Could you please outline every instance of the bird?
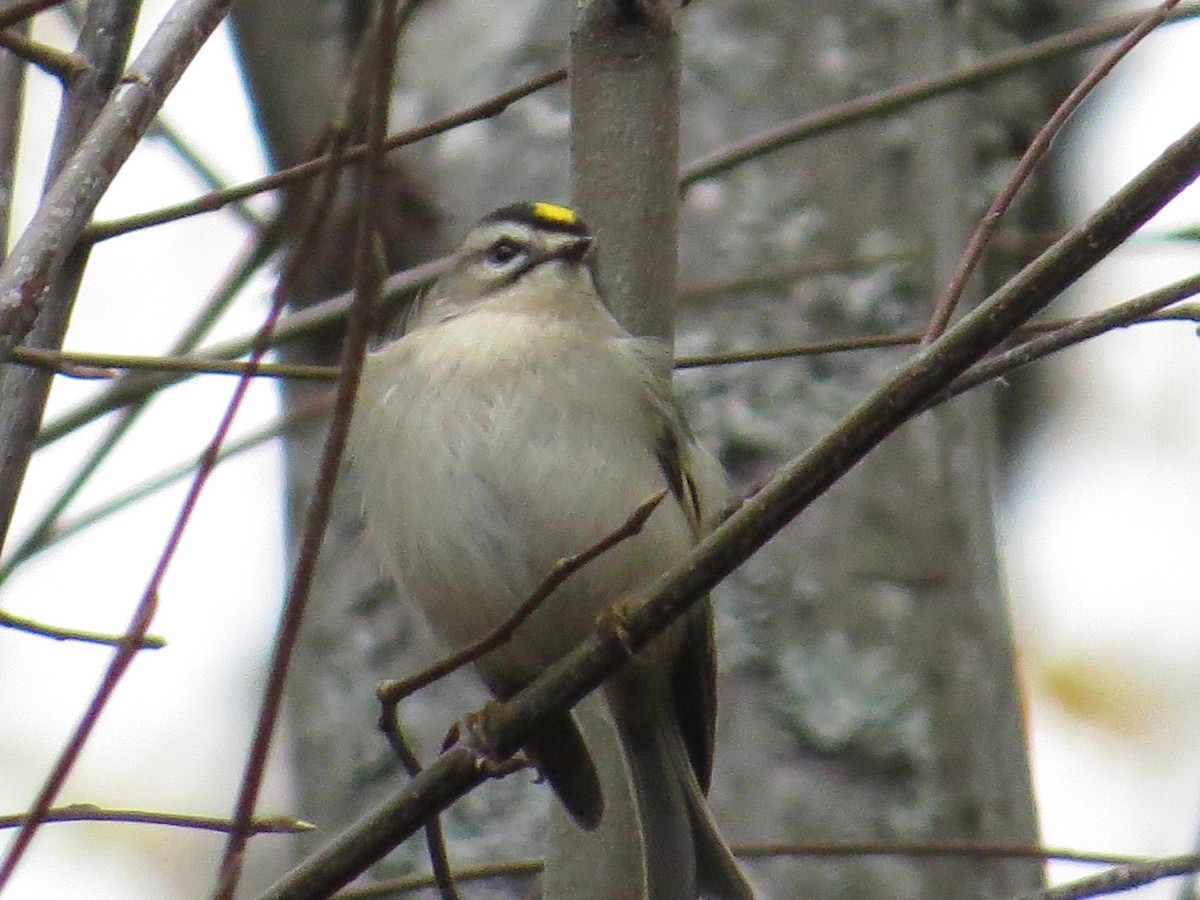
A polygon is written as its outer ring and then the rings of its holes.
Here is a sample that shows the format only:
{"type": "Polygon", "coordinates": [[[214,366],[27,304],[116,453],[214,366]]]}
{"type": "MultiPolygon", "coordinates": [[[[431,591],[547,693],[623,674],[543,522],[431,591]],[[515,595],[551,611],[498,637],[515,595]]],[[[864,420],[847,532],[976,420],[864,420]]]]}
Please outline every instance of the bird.
{"type": "MultiPolygon", "coordinates": [[[[494,697],[509,699],[590,634],[605,611],[635,598],[658,576],[683,559],[726,509],[730,495],[723,469],[691,432],[670,383],[670,348],[663,340],[632,335],[609,313],[598,288],[596,239],[575,210],[549,202],[521,202],[489,213],[469,231],[444,272],[410,308],[401,336],[366,355],[350,433],[350,456],[362,475],[365,529],[384,567],[423,613],[439,640],[456,650],[494,631],[534,592],[559,560],[587,550],[622,524],[651,495],[668,492],[638,534],[620,542],[568,577],[504,643],[475,662],[475,669],[494,697]]],[[[570,711],[549,718],[523,748],[580,829],[595,829],[604,814],[604,801],[592,753],[620,752],[628,762],[646,860],[647,897],[656,900],[702,897],[742,900],[753,894],[707,805],[715,736],[716,674],[712,608],[707,598],[629,660],[602,688],[619,737],[614,748],[589,747],[570,711]]]]}

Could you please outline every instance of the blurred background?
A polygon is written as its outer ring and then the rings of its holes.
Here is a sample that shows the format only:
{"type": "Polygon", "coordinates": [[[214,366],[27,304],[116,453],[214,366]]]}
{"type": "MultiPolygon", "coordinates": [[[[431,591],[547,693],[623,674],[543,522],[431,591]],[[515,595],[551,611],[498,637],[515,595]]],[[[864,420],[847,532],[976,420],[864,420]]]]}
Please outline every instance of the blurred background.
{"type": "MultiPolygon", "coordinates": [[[[1194,845],[1200,824],[1200,599],[1196,536],[1200,529],[1200,379],[1194,323],[1132,326],[1040,364],[1048,386],[1035,430],[1001,485],[999,530],[1028,708],[1038,809],[1046,845],[1152,856],[1185,852],[1194,845]]],[[[283,585],[279,449],[270,442],[218,467],[165,582],[152,632],[167,638],[166,649],[141,653],[122,682],[60,800],[228,816],[237,788],[283,585]]],[[[251,231],[235,213],[216,212],[106,241],[95,249],[66,343],[69,349],[146,354],[164,353],[184,320],[241,254],[251,231]]],[[[1178,24],[1145,41],[1075,117],[1055,156],[1057,184],[1072,222],[1084,217],[1195,121],[1194,86],[1200,83],[1200,24],[1178,24]]],[[[6,611],[110,634],[122,632],[176,515],[184,488],[175,484],[18,566],[0,592],[6,611]]],[[[221,847],[220,835],[107,823],[45,825],[5,896],[24,898],[204,897],[221,847]]],[[[0,813],[25,809],[96,686],[110,651],[0,629],[0,813]]],[[[165,106],[165,119],[232,184],[267,171],[225,28],[201,53],[165,106]]],[[[82,511],[177,461],[192,459],[210,438],[234,380],[207,375],[163,393],[75,503],[82,511]]],[[[1099,309],[1198,270],[1200,243],[1161,236],[1200,224],[1200,201],[1194,188],[1054,308],[1063,315],[1099,309]]],[[[102,203],[97,218],[113,218],[189,198],[206,189],[162,140],[145,140],[102,203]]],[[[32,70],[27,81],[32,115],[24,121],[15,213],[17,230],[36,205],[60,89],[50,78],[32,70]]],[[[38,452],[29,471],[12,533],[18,542],[99,432],[92,425],[38,452]]],[[[251,332],[260,323],[273,279],[261,274],[217,326],[215,339],[251,332]]],[[[275,386],[256,382],[234,428],[247,433],[279,410],[275,386]]],[[[258,810],[265,814],[291,812],[286,752],[279,752],[258,810]]],[[[92,382],[58,378],[51,396],[49,418],[96,391],[92,382]]],[[[286,851],[284,837],[254,838],[256,871],[275,872],[286,851]]],[[[71,32],[55,14],[37,18],[36,38],[70,47],[71,32]]],[[[1145,898],[1176,896],[1177,887],[1166,883],[1136,893],[1145,898]]],[[[1078,877],[1086,868],[1055,863],[1055,879],[1078,877]]],[[[250,205],[267,214],[273,201],[258,197],[250,205]]],[[[147,23],[166,3],[150,2],[147,23]]]]}

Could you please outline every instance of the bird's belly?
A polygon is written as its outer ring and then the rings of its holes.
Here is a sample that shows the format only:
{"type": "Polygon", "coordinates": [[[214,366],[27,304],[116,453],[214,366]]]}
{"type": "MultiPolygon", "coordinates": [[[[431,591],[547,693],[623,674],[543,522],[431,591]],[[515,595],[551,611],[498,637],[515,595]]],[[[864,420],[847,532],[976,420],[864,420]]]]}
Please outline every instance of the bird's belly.
{"type": "MultiPolygon", "coordinates": [[[[386,465],[367,483],[386,484],[386,490],[367,504],[368,516],[386,506],[371,528],[403,579],[404,586],[445,644],[454,650],[490,632],[506,621],[551,573],[557,561],[583,552],[624,523],[640,503],[666,485],[650,452],[595,422],[564,420],[547,424],[546,417],[521,415],[528,406],[517,403],[484,421],[442,416],[446,402],[425,407],[417,400],[397,414],[386,465]]],[[[486,679],[501,693],[518,688],[576,645],[594,626],[597,615],[612,601],[630,597],[688,550],[691,536],[680,510],[669,499],[654,512],[644,529],[569,577],[527,620],[509,642],[489,655],[479,666],[486,679]]]]}

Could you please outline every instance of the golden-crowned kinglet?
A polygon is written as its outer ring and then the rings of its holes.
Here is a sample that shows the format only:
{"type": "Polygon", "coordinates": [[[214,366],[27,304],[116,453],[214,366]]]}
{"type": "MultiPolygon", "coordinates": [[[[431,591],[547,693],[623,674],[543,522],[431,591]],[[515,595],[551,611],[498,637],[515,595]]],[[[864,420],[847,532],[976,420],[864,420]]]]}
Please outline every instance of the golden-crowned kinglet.
{"type": "MultiPolygon", "coordinates": [[[[626,521],[638,505],[665,487],[672,494],[650,516],[643,530],[572,574],[505,644],[480,659],[476,668],[495,696],[509,698],[583,639],[609,604],[630,598],[685,555],[727,503],[726,481],[717,462],[696,444],[669,385],[669,352],[662,342],[630,336],[603,306],[594,281],[593,237],[575,212],[550,203],[507,206],[486,217],[468,234],[447,272],[414,304],[404,336],[367,357],[349,446],[363,477],[366,527],[385,564],[449,648],[460,647],[494,630],[538,587],[559,560],[586,550],[626,521]]],[[[604,687],[634,784],[653,896],[750,897],[750,892],[705,803],[714,741],[715,675],[711,609],[706,602],[627,663],[604,687]]],[[[605,808],[594,764],[573,718],[568,713],[546,723],[525,749],[579,826],[595,828],[605,808]]]]}

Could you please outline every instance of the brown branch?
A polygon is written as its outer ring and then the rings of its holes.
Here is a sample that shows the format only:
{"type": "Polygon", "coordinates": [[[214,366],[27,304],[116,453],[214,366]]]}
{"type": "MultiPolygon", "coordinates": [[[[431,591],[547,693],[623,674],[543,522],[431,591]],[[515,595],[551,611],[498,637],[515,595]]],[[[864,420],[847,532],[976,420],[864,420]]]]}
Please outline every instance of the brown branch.
{"type": "MultiPolygon", "coordinates": [[[[442,896],[451,900],[458,897],[454,874],[449,859],[440,817],[435,815],[430,817],[425,825],[427,848],[433,875],[431,884],[437,887],[442,896]]],[[[411,748],[400,725],[398,703],[381,705],[379,725],[410,778],[415,777],[420,773],[422,767],[415,753],[411,748]]]]}
{"type": "MultiPolygon", "coordinates": [[[[732,169],[746,162],[798,143],[871,119],[900,112],[912,106],[958,90],[975,87],[1034,65],[1048,62],[1121,37],[1142,19],[1144,12],[1114,16],[992,57],[979,64],[939,77],[920,80],[853,99],[800,117],[786,124],[750,137],[734,145],[692,162],[681,170],[681,189],[685,191],[695,183],[732,169]]],[[[1173,22],[1200,16],[1200,4],[1190,4],[1170,17],[1173,22]]]]}
{"type": "Polygon", "coordinates": [[[1151,859],[1119,865],[1107,871],[1062,885],[1024,894],[1018,900],[1077,900],[1119,893],[1167,878],[1191,875],[1200,871],[1200,854],[1192,854],[1151,859]]]}
{"type": "Polygon", "coordinates": [[[243,376],[249,374],[261,378],[335,381],[338,373],[337,367],[297,364],[261,363],[253,364],[243,361],[223,361],[204,356],[148,356],[40,349],[32,347],[19,346],[13,349],[12,362],[39,368],[69,377],[85,379],[112,379],[119,376],[119,370],[138,370],[175,373],[229,375],[243,376]]]}
{"type": "MultiPolygon", "coordinates": [[[[329,167],[339,167],[362,161],[368,154],[368,145],[360,144],[349,148],[335,160],[328,154],[276,172],[262,178],[223,190],[211,192],[186,202],[125,218],[93,223],[86,231],[85,240],[96,242],[144,228],[223,208],[230,203],[296,183],[320,174],[329,167]]],[[[566,79],[566,69],[558,68],[541,74],[475,105],[389,137],[384,141],[383,148],[388,151],[403,147],[467,124],[498,116],[515,101],[566,79]]]]}
{"type": "Polygon", "coordinates": [[[1095,88],[1132,49],[1165,20],[1170,11],[1179,4],[1180,0],[1165,0],[1159,7],[1143,16],[1134,28],[1084,76],[1041,127],[1019,160],[1012,175],[984,214],[970,239],[951,282],[935,306],[923,342],[928,343],[943,333],[1002,216],[1008,209],[1069,118],[1095,88]]]}
{"type": "Polygon", "coordinates": [[[0,48],[4,48],[18,57],[36,66],[44,72],[64,83],[68,83],[88,69],[88,63],[79,53],[64,51],[52,46],[29,38],[14,31],[10,31],[0,28],[0,48]]]}
{"type": "Polygon", "coordinates": [[[19,23],[45,10],[64,4],[68,0],[19,0],[0,12],[0,28],[6,28],[19,23]]]}
{"type": "MultiPolygon", "coordinates": [[[[100,645],[119,647],[127,643],[127,637],[122,635],[110,635],[91,631],[65,628],[47,625],[28,618],[15,615],[0,609],[0,628],[6,628],[59,641],[75,641],[100,645]]],[[[137,649],[159,649],[166,645],[165,639],[157,636],[145,635],[138,642],[137,649]]]]}
{"type": "MultiPolygon", "coordinates": [[[[1125,865],[1143,863],[1145,858],[1120,854],[1096,853],[1062,848],[991,842],[937,840],[922,842],[911,841],[833,842],[766,842],[735,845],[735,856],[745,859],[784,857],[839,858],[849,856],[904,856],[908,857],[957,856],[995,858],[1028,858],[1102,865],[1125,865]]],[[[403,895],[434,885],[432,876],[424,874],[391,878],[366,886],[342,890],[333,895],[333,900],[372,900],[403,895]]],[[[525,859],[501,861],[456,869],[455,876],[460,882],[484,880],[514,875],[535,875],[543,870],[542,860],[525,859]]]]}
{"type": "MultiPolygon", "coordinates": [[[[54,808],[47,811],[43,819],[44,823],[63,822],[106,822],[159,825],[211,831],[226,832],[232,827],[232,822],[223,818],[146,811],[142,810],[104,808],[97,805],[80,803],[54,808]]],[[[317,827],[311,823],[286,816],[270,816],[253,819],[253,828],[256,833],[291,834],[309,832],[317,827]]],[[[20,826],[27,820],[27,814],[0,815],[0,829],[20,826]]]]}
{"type": "MultiPolygon", "coordinates": [[[[1061,342],[1018,363],[1014,355],[1007,364],[999,365],[986,376],[976,378],[973,373],[987,371],[993,363],[982,363],[963,376],[973,378],[969,387],[1000,376],[1026,363],[1118,328],[1136,324],[1171,321],[1200,321],[1200,310],[1184,305],[1159,312],[1154,311],[1198,292],[1190,287],[1194,279],[1185,280],[1100,312],[1080,317],[1032,322],[1014,331],[1014,337],[1052,333],[1061,334],[1061,342]]],[[[924,336],[920,331],[807,343],[787,347],[717,353],[675,358],[675,369],[682,369],[780,360],[827,354],[919,345],[924,336]]],[[[1016,349],[1040,346],[1029,342],[1016,349]]]]}
{"type": "Polygon", "coordinates": [[[1190,277],[1097,313],[1064,323],[1042,335],[977,363],[957,378],[945,389],[929,401],[929,407],[944,402],[987,381],[1002,377],[1032,362],[1110,331],[1142,321],[1175,321],[1194,318],[1195,309],[1186,316],[1180,315],[1180,311],[1159,311],[1164,307],[1200,293],[1200,275],[1190,277]]]}
{"type": "MultiPolygon", "coordinates": [[[[235,827],[230,829],[219,864],[214,900],[232,900],[243,869],[245,849],[281,703],[284,683],[305,610],[324,531],[332,505],[334,482],[359,371],[354,354],[356,344],[366,346],[365,305],[370,303],[370,291],[364,291],[360,273],[352,311],[347,320],[347,334],[343,348],[343,361],[331,422],[312,499],[303,524],[298,554],[282,610],[253,734],[243,771],[232,819],[235,827]]],[[[272,327],[275,317],[282,314],[296,276],[311,253],[320,232],[319,224],[327,214],[336,194],[337,166],[325,168],[320,194],[305,212],[297,243],[293,246],[272,297],[272,327]]],[[[343,131],[336,139],[330,156],[339,158],[348,137],[343,131]]],[[[269,332],[261,334],[263,351],[268,346],[269,332]]]]}
{"type": "MultiPolygon", "coordinates": [[[[386,167],[384,142],[400,29],[418,0],[390,0],[381,4],[374,26],[369,32],[353,93],[365,98],[366,160],[357,185],[357,215],[354,251],[354,295],[341,346],[341,371],[311,499],[303,521],[296,559],[268,669],[267,677],[233,815],[235,826],[230,832],[221,857],[214,900],[232,900],[242,869],[254,808],[261,787],[274,731],[282,708],[284,686],[307,605],[325,532],[331,515],[336,484],[360,380],[373,310],[377,307],[384,279],[383,262],[377,248],[381,211],[376,200],[386,167]]],[[[326,166],[323,197],[309,209],[309,218],[276,292],[275,306],[279,310],[290,293],[290,281],[310,254],[334,195],[339,165],[326,166]]],[[[343,143],[330,154],[335,162],[345,150],[349,134],[342,130],[343,143]]]]}
{"type": "MultiPolygon", "coordinates": [[[[54,442],[105,413],[142,399],[154,392],[181,380],[187,376],[137,374],[121,379],[95,399],[81,404],[45,425],[37,437],[39,448],[54,442]]],[[[271,346],[277,346],[325,325],[342,320],[353,302],[354,292],[350,291],[304,309],[290,313],[281,319],[270,338],[271,346]]],[[[441,258],[390,277],[384,282],[383,291],[389,302],[398,302],[399,298],[410,296],[434,279],[446,266],[449,258],[441,258]]],[[[234,358],[246,354],[254,338],[240,337],[208,348],[203,355],[218,359],[234,358]]]]}
{"type": "MultiPolygon", "coordinates": [[[[57,351],[19,346],[13,350],[12,362],[44,369],[71,378],[111,380],[126,371],[242,376],[248,374],[258,378],[303,380],[332,382],[338,379],[339,367],[308,364],[261,363],[254,365],[247,361],[224,361],[208,356],[150,356],[98,353],[82,351],[57,351]]],[[[817,341],[785,347],[723,352],[677,357],[673,367],[680,370],[694,368],[778,360],[830,354],[918,345],[924,336],[919,332],[903,332],[891,334],[817,341]]],[[[1075,323],[1091,321],[1102,314],[1092,314],[1088,316],[1032,323],[1018,330],[1016,334],[1032,334],[1056,330],[1075,323]]],[[[1123,318],[1107,328],[1118,327],[1139,322],[1166,321],[1163,315],[1123,318]]],[[[1171,319],[1188,320],[1196,318],[1193,312],[1181,307],[1171,319]]]]}

